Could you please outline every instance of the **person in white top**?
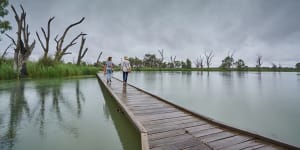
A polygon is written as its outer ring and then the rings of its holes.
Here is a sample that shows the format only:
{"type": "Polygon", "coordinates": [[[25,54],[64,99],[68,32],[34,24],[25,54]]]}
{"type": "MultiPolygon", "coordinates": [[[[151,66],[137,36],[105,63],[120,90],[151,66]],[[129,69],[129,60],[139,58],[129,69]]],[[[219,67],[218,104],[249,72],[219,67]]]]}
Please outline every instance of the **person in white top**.
{"type": "Polygon", "coordinates": [[[127,83],[128,73],[131,72],[131,66],[127,56],[126,57],[125,55],[124,60],[122,63],[123,78],[123,84],[125,85],[127,83]]]}

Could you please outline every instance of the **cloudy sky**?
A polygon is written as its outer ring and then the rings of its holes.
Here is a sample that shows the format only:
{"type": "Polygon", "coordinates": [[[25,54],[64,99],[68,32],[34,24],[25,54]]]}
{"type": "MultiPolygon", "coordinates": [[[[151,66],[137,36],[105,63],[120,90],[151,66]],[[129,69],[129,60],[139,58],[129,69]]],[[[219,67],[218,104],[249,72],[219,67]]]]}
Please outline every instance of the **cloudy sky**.
{"type": "MultiPolygon", "coordinates": [[[[145,53],[151,53],[159,56],[158,49],[164,49],[165,60],[169,61],[171,56],[176,56],[177,60],[184,60],[187,58],[194,60],[206,51],[213,50],[215,56],[213,59],[213,66],[219,66],[223,58],[230,52],[234,52],[235,59],[240,58],[244,60],[248,66],[254,66],[257,55],[263,55],[263,66],[271,66],[271,63],[280,64],[283,66],[295,66],[296,62],[300,62],[300,1],[296,0],[184,0],[74,0],[10,0],[10,4],[14,4],[19,12],[18,4],[22,4],[27,13],[27,21],[30,27],[31,35],[32,40],[37,39],[34,32],[38,31],[41,35],[40,27],[46,27],[47,21],[51,16],[55,16],[51,27],[52,35],[50,48],[53,55],[55,51],[55,43],[53,39],[57,34],[61,35],[67,26],[79,20],[83,17],[86,18],[83,23],[71,29],[67,36],[67,41],[73,38],[81,32],[88,33],[87,37],[86,46],[89,50],[84,60],[90,63],[95,62],[100,51],[103,51],[102,61],[108,56],[112,56],[115,63],[119,63],[122,56],[126,55],[130,57],[136,56],[142,59],[145,53]]],[[[66,56],[64,61],[71,61],[76,60],[77,54],[79,47],[79,43],[68,50],[74,54],[66,56]]],[[[30,59],[35,60],[39,58],[43,51],[38,42],[30,59]]],[[[14,18],[12,12],[5,18],[11,21],[14,28],[8,33],[13,36],[16,31],[14,18]]],[[[10,41],[4,35],[0,44],[0,49],[5,49],[10,41]]]]}

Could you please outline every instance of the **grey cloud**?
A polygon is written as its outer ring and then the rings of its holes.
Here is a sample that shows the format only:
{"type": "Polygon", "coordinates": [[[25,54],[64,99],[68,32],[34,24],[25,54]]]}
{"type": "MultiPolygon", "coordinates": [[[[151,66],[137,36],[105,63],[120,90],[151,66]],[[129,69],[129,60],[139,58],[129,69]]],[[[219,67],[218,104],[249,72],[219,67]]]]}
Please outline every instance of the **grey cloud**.
{"type": "MultiPolygon", "coordinates": [[[[81,31],[88,34],[86,44],[90,50],[85,59],[90,62],[94,62],[100,50],[104,51],[103,56],[113,56],[117,62],[124,55],[141,57],[148,52],[158,54],[157,49],[165,49],[166,57],[175,56],[183,60],[187,58],[194,59],[203,53],[205,49],[213,49],[215,52],[214,66],[218,66],[228,51],[235,51],[237,57],[243,58],[249,65],[254,65],[256,54],[261,53],[267,61],[279,62],[291,66],[300,61],[299,41],[300,37],[300,23],[299,19],[300,11],[300,1],[294,0],[288,0],[284,1],[278,0],[269,1],[263,0],[225,0],[221,1],[215,0],[189,0],[185,1],[179,0],[137,0],[133,1],[115,0],[93,0],[89,1],[79,0],[17,0],[12,2],[14,4],[22,3],[27,11],[29,25],[33,32],[46,25],[47,21],[50,16],[56,17],[53,23],[53,37],[58,33],[62,33],[66,26],[78,20],[84,15],[86,18],[85,22],[70,31],[69,40],[81,31]]],[[[38,44],[34,54],[36,57],[41,53],[41,49],[38,44]]],[[[70,62],[75,55],[66,57],[70,62]]],[[[79,47],[73,47],[72,51],[76,52],[79,47]]],[[[52,50],[56,47],[52,46],[52,50]]]]}

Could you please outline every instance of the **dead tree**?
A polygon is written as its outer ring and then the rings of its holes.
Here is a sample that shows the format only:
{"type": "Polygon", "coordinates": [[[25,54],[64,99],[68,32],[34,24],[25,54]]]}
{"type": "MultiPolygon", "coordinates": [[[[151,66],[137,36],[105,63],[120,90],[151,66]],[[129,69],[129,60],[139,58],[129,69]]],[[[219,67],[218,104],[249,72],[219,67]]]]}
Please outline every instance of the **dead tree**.
{"type": "Polygon", "coordinates": [[[205,52],[205,56],[207,68],[209,69],[211,64],[212,59],[214,56],[213,51],[207,52],[206,50],[205,52]]]}
{"type": "Polygon", "coordinates": [[[257,55],[256,62],[256,68],[261,68],[263,62],[262,61],[262,55],[257,55]]]}
{"type": "Polygon", "coordinates": [[[63,46],[65,38],[69,30],[73,27],[81,23],[82,23],[85,18],[83,17],[81,20],[68,26],[65,30],[62,36],[58,39],[58,34],[55,38],[56,46],[55,60],[56,61],[61,61],[61,60],[64,55],[71,54],[70,52],[67,52],[68,48],[69,48],[77,43],[74,42],[81,36],[85,35],[87,34],[81,33],[74,38],[70,43],[65,46],[63,46]]]}
{"type": "Polygon", "coordinates": [[[29,27],[27,23],[26,22],[26,13],[24,10],[22,5],[20,5],[20,6],[22,10],[20,17],[19,15],[15,9],[13,5],[11,5],[11,7],[14,13],[16,22],[17,22],[17,30],[16,35],[17,33],[17,40],[15,41],[12,37],[7,34],[6,35],[11,39],[13,44],[15,45],[14,60],[14,69],[17,71],[18,77],[21,69],[20,66],[25,67],[25,68],[21,68],[26,70],[26,65],[24,65],[28,59],[32,52],[34,48],[35,44],[35,39],[30,45],[29,43],[29,39],[30,33],[28,30],[29,27]]]}
{"type": "Polygon", "coordinates": [[[79,51],[77,61],[77,65],[80,65],[82,59],[85,55],[88,50],[88,48],[85,48],[83,52],[83,48],[86,40],[86,38],[84,38],[84,35],[82,35],[80,48],[79,51]]]}
{"type": "Polygon", "coordinates": [[[196,67],[197,68],[201,68],[202,70],[203,66],[203,61],[204,59],[201,55],[198,59],[197,57],[196,60],[195,59],[194,63],[196,67]]]}
{"type": "Polygon", "coordinates": [[[101,51],[97,59],[96,64],[97,65],[99,65],[100,61],[100,58],[102,54],[102,51],[101,51]]]}
{"type": "Polygon", "coordinates": [[[176,57],[177,56],[172,57],[172,55],[170,59],[171,59],[171,66],[172,64],[171,68],[175,68],[176,63],[175,65],[176,57]]]}
{"type": "Polygon", "coordinates": [[[43,58],[45,59],[48,55],[49,49],[50,32],[50,27],[51,21],[56,17],[52,17],[48,20],[47,29],[47,34],[45,31],[43,27],[41,27],[41,29],[43,33],[45,40],[45,44],[43,44],[43,43],[38,33],[39,32],[36,32],[36,36],[37,36],[41,46],[43,48],[44,52],[43,58]]]}
{"type": "Polygon", "coordinates": [[[158,50],[159,54],[161,55],[161,59],[159,61],[159,67],[162,67],[164,59],[164,50],[162,49],[160,50],[158,50]]]}
{"type": "Polygon", "coordinates": [[[161,62],[165,61],[164,60],[164,50],[162,49],[157,51],[160,53],[161,57],[161,62]]]}

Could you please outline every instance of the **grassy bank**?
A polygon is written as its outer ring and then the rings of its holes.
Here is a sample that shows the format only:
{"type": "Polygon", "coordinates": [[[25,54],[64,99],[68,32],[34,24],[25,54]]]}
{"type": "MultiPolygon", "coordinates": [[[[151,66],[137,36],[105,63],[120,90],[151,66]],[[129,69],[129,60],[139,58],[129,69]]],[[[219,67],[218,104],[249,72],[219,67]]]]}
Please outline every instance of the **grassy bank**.
{"type": "MultiPolygon", "coordinates": [[[[91,75],[95,75],[99,70],[103,70],[99,67],[89,66],[79,66],[72,64],[67,64],[59,63],[52,66],[46,66],[36,62],[28,62],[27,65],[27,71],[28,75],[25,77],[30,78],[52,78],[67,77],[74,76],[91,75]]],[[[2,62],[0,65],[0,80],[16,79],[18,74],[14,71],[12,61],[5,61],[7,62],[2,62]]]]}

